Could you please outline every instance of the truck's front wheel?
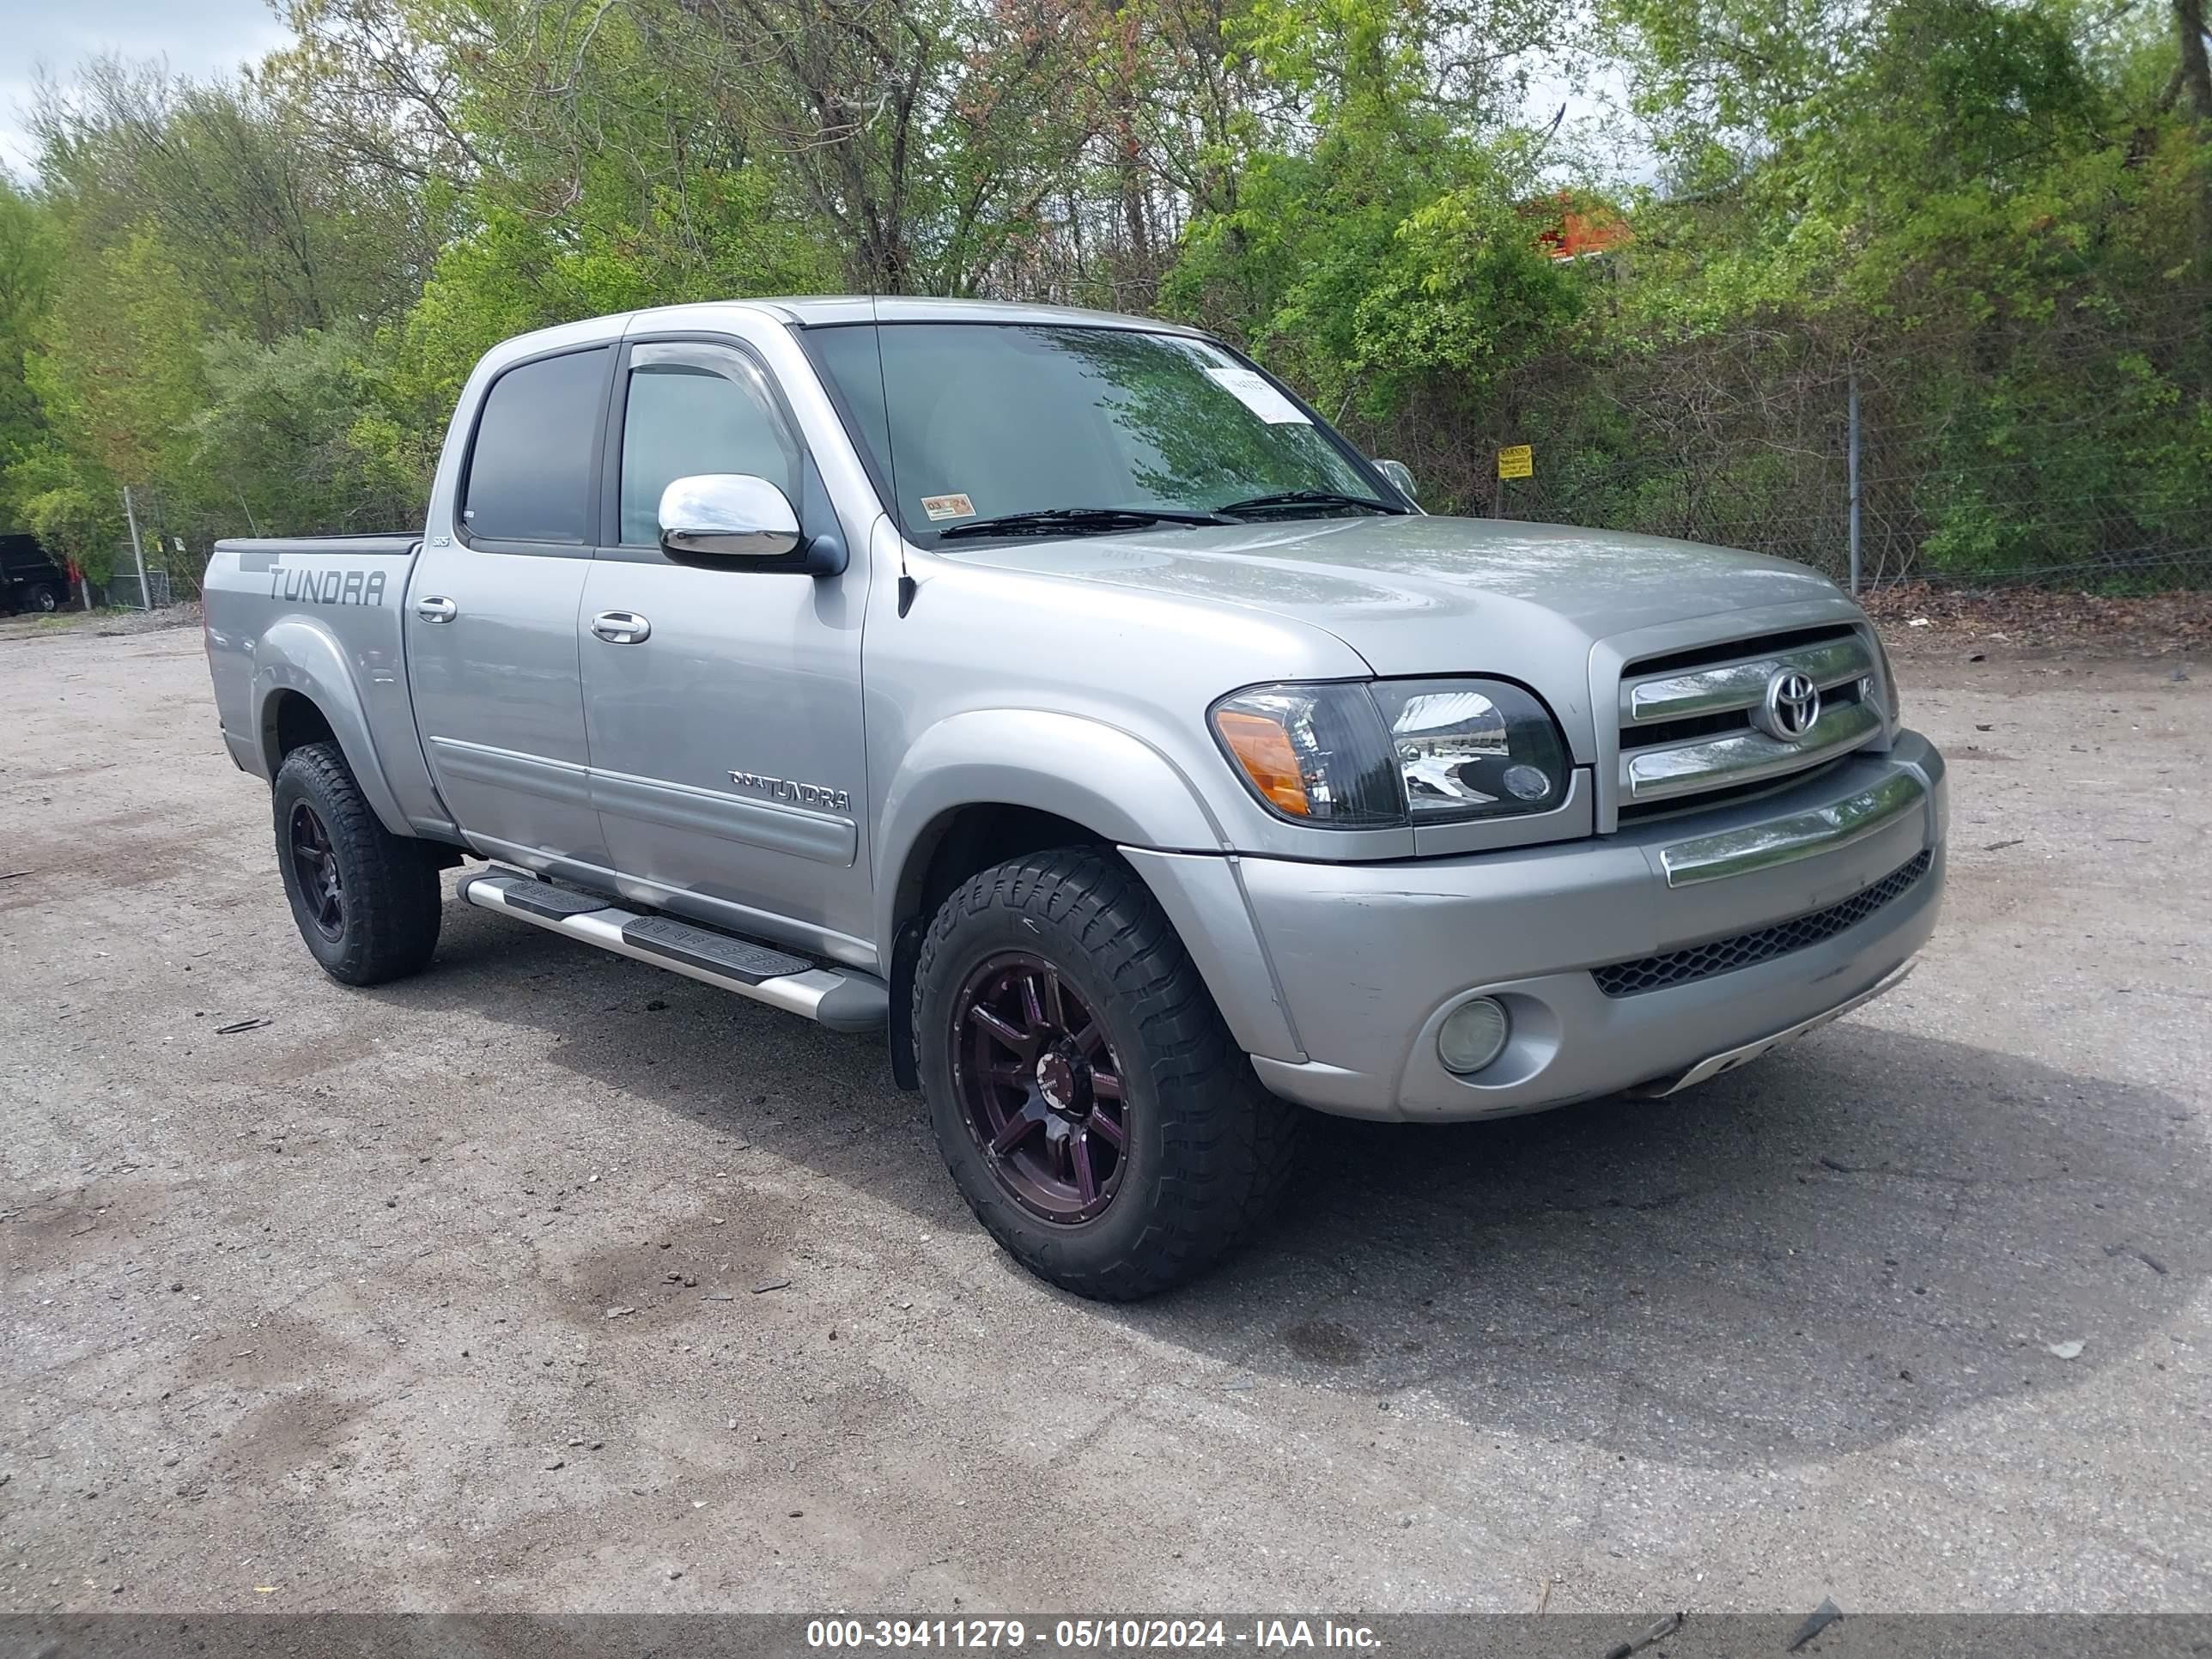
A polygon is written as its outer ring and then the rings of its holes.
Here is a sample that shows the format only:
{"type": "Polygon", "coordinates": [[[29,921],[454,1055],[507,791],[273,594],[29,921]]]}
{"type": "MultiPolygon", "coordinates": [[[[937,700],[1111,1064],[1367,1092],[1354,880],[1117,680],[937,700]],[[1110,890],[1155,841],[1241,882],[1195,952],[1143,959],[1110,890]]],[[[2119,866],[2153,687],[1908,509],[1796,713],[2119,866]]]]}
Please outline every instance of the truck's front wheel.
{"type": "Polygon", "coordinates": [[[439,935],[441,897],[436,864],[424,842],[392,835],[374,816],[335,743],[314,743],[295,748],[284,759],[274,784],[274,818],[278,860],[288,898],[304,942],[328,974],[347,985],[372,985],[415,974],[429,963],[439,935]]]}
{"type": "Polygon", "coordinates": [[[1164,915],[1124,865],[1093,848],[1065,848],[1024,857],[976,875],[947,899],[930,925],[916,968],[914,1014],[921,1078],[942,1155],[975,1214],[1009,1252],[1039,1276],[1082,1296],[1127,1300],[1161,1291],[1197,1273],[1240,1244],[1265,1216],[1291,1166],[1299,1112],[1261,1090],[1164,915]]]}

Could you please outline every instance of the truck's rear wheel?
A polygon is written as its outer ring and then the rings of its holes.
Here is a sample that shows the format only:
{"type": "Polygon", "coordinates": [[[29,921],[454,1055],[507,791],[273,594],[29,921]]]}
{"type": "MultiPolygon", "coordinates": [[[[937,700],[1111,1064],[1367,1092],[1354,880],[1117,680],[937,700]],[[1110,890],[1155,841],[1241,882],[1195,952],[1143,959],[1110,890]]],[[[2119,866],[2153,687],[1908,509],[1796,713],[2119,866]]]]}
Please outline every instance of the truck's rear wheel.
{"type": "Polygon", "coordinates": [[[370,809],[336,744],[318,742],[293,749],[276,774],[273,799],[276,846],[285,890],[302,939],[325,971],[343,983],[363,987],[417,973],[430,962],[440,931],[441,897],[436,862],[425,843],[390,834],[370,809]]]}
{"type": "Polygon", "coordinates": [[[978,874],[950,896],[932,921],[916,967],[914,1015],[921,1082],[942,1154],[971,1209],[1004,1247],[1033,1273],[1080,1295],[1116,1300],[1152,1295],[1194,1275],[1241,1244],[1265,1216],[1291,1168],[1300,1113],[1261,1089],[1168,921],[1140,883],[1107,854],[1068,848],[1024,857],[978,874]]]}
{"type": "Polygon", "coordinates": [[[51,614],[58,610],[58,600],[53,590],[49,585],[40,584],[31,588],[26,598],[26,608],[33,611],[51,614]]]}

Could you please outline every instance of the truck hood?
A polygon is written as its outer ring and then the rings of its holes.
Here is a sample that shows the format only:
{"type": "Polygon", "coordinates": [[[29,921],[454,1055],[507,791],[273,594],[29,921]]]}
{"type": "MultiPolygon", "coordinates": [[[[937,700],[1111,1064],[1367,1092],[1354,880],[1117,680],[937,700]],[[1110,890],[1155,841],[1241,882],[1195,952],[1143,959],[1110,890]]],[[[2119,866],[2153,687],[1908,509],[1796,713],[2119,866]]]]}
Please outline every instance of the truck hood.
{"type": "Polygon", "coordinates": [[[1583,750],[1591,716],[1591,648],[1600,641],[1712,617],[1711,630],[1687,629],[1691,636],[1728,637],[1744,612],[1786,611],[1791,622],[1857,618],[1857,610],[1827,578],[1791,562],[1668,538],[1528,522],[1406,515],[1174,529],[1108,537],[943,548],[940,555],[963,562],[1133,588],[1171,601],[1258,610],[1322,629],[1342,641],[1382,677],[1480,672],[1516,678],[1543,693],[1583,750]]]}

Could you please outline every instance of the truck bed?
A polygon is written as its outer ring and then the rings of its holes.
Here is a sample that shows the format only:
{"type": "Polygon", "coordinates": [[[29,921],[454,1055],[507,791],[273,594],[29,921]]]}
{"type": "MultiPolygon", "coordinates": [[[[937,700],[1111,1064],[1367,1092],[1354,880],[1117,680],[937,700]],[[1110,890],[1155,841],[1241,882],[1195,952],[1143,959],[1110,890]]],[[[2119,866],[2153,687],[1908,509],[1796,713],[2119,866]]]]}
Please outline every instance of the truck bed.
{"type": "Polygon", "coordinates": [[[380,817],[398,833],[440,817],[414,732],[404,672],[404,609],[410,572],[422,542],[421,532],[225,539],[216,544],[204,581],[204,615],[216,705],[227,747],[240,766],[259,775],[270,776],[293,695],[313,694],[316,713],[337,738],[380,817]]]}

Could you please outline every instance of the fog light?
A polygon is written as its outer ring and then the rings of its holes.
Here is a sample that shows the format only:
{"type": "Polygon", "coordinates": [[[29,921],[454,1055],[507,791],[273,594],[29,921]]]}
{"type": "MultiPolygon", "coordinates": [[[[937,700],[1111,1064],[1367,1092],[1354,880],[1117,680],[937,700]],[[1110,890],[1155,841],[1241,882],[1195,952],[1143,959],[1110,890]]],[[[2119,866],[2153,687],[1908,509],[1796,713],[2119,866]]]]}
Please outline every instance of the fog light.
{"type": "Polygon", "coordinates": [[[1455,1074],[1466,1075],[1480,1071],[1497,1059],[1507,1042],[1510,1030],[1510,1020],[1503,1006],[1493,999],[1481,998],[1465,1004],[1449,1015],[1438,1030],[1437,1041],[1438,1055],[1445,1067],[1455,1074]]]}

